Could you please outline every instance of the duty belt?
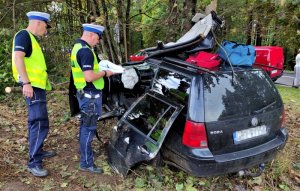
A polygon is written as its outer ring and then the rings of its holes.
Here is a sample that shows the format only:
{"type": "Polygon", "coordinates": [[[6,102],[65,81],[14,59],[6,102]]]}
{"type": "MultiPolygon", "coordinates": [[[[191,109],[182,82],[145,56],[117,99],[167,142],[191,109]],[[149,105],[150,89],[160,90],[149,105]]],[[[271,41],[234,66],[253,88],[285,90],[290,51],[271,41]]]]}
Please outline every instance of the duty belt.
{"type": "Polygon", "coordinates": [[[100,97],[100,94],[91,95],[86,93],[84,93],[84,97],[92,99],[90,98],[94,98],[95,99],[100,97]]]}
{"type": "Polygon", "coordinates": [[[80,94],[80,95],[90,99],[93,99],[91,98],[95,99],[100,97],[100,94],[91,95],[91,94],[86,93],[82,90],[78,90],[78,91],[80,94]]]}

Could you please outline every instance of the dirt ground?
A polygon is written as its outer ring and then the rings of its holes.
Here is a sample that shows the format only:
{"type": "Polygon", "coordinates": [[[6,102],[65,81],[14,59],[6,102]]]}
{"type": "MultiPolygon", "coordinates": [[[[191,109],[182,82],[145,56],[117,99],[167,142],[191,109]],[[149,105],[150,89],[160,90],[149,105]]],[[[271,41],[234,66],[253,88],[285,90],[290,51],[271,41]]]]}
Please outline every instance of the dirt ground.
{"type": "Polygon", "coordinates": [[[167,166],[163,166],[160,175],[152,165],[144,164],[140,165],[130,173],[128,177],[124,178],[114,172],[107,163],[105,149],[105,142],[109,141],[110,131],[116,121],[114,120],[106,121],[99,124],[99,133],[102,139],[102,143],[95,139],[93,143],[93,147],[95,151],[95,163],[104,169],[104,174],[96,175],[79,171],[79,165],[78,132],[79,122],[74,118],[70,118],[67,95],[62,93],[50,93],[48,96],[48,109],[50,121],[50,131],[44,146],[45,150],[55,150],[58,155],[52,158],[44,160],[43,166],[50,171],[50,175],[45,178],[37,178],[28,173],[26,169],[28,156],[27,135],[27,112],[24,100],[20,95],[9,95],[0,102],[0,142],[1,146],[0,151],[0,190],[10,191],[45,190],[70,190],[74,191],[89,190],[187,190],[236,190],[240,191],[249,190],[300,190],[300,113],[299,109],[293,107],[293,103],[287,103],[286,108],[287,126],[290,135],[289,140],[284,150],[280,152],[276,159],[267,164],[266,172],[258,178],[244,177],[239,177],[230,175],[217,177],[203,178],[192,177],[181,171],[176,170],[167,166]]]}

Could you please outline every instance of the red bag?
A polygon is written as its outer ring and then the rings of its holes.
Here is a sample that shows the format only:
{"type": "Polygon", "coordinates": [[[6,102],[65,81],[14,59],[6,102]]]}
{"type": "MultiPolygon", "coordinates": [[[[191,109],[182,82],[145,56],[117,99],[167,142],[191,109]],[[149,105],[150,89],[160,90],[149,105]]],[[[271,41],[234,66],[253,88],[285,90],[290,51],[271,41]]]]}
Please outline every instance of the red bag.
{"type": "Polygon", "coordinates": [[[204,51],[200,51],[200,52],[193,56],[192,55],[185,61],[197,66],[209,69],[212,68],[216,67],[216,66],[220,65],[221,60],[218,54],[214,54],[205,52],[204,51]]]}

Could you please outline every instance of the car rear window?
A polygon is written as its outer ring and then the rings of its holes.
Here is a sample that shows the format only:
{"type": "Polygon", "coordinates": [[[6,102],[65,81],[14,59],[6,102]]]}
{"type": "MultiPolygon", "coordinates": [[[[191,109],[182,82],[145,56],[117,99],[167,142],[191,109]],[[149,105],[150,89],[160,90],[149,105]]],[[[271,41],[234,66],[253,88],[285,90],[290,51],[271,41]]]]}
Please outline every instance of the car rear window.
{"type": "Polygon", "coordinates": [[[282,103],[277,91],[273,83],[266,75],[263,71],[257,70],[247,71],[237,71],[235,81],[232,81],[232,73],[218,73],[217,76],[207,74],[203,75],[204,87],[205,121],[208,122],[228,119],[229,118],[236,117],[234,118],[245,116],[252,115],[256,113],[261,112],[265,109],[268,110],[280,107],[282,103]]]}
{"type": "Polygon", "coordinates": [[[191,79],[188,77],[173,71],[171,71],[164,69],[160,68],[160,69],[157,74],[156,78],[154,82],[152,90],[160,94],[165,96],[169,100],[176,102],[174,103],[179,103],[185,106],[187,106],[188,101],[188,97],[190,90],[191,79]]]}

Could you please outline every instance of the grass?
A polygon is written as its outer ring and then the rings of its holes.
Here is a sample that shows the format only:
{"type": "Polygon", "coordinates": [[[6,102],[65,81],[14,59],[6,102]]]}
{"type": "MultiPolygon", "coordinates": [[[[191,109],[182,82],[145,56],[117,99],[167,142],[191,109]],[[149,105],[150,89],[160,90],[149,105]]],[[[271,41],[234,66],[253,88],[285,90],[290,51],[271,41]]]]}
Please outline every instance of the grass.
{"type": "Polygon", "coordinates": [[[284,104],[292,104],[295,109],[300,108],[300,89],[298,88],[293,88],[282,86],[276,85],[278,86],[276,86],[283,100],[284,104]]]}
{"type": "Polygon", "coordinates": [[[284,86],[276,85],[277,88],[281,95],[284,100],[287,99],[298,99],[300,102],[300,89],[298,88],[293,88],[284,86]]]}
{"type": "Polygon", "coordinates": [[[294,73],[294,70],[284,70],[284,73],[294,73]]]}
{"type": "Polygon", "coordinates": [[[292,175],[286,176],[282,174],[289,174],[288,172],[291,170],[296,170],[292,167],[294,163],[299,163],[299,149],[297,148],[299,145],[299,131],[298,131],[300,119],[300,89],[293,88],[281,86],[276,86],[282,98],[284,105],[286,113],[286,127],[289,133],[289,138],[287,144],[283,150],[278,154],[277,159],[271,166],[272,167],[269,175],[271,180],[272,179],[281,190],[290,190],[293,186],[290,181],[286,181],[286,178],[289,177],[292,179],[296,178],[292,175]]]}

